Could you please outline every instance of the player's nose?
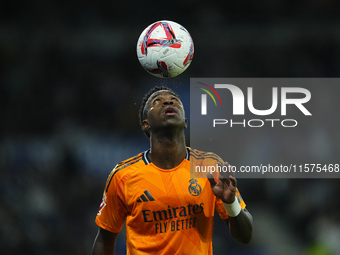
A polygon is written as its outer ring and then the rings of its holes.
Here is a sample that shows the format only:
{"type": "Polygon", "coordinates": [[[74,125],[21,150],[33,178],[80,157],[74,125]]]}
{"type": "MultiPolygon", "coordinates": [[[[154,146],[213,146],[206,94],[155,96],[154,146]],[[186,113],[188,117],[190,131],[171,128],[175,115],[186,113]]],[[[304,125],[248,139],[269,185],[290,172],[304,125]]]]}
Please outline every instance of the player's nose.
{"type": "Polygon", "coordinates": [[[172,105],[173,103],[174,102],[170,99],[172,98],[165,98],[163,102],[163,105],[172,105]]]}

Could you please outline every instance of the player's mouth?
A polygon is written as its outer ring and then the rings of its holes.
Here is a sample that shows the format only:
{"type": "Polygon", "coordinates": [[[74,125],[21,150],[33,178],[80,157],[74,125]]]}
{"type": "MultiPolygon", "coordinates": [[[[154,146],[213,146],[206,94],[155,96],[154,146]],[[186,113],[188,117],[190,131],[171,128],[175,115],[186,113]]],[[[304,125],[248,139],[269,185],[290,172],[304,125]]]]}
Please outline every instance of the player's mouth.
{"type": "Polygon", "coordinates": [[[166,108],[163,113],[163,114],[168,116],[172,116],[176,114],[177,114],[177,112],[174,107],[170,106],[166,107],[166,108]]]}

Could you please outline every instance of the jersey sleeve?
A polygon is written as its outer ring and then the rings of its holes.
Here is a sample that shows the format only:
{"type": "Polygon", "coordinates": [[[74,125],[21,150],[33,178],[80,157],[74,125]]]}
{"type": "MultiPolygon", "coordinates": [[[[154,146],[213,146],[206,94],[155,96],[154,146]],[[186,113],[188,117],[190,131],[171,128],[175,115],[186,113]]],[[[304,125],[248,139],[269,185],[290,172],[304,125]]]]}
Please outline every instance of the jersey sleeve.
{"type": "MultiPolygon", "coordinates": [[[[217,211],[222,219],[228,219],[229,217],[223,204],[223,201],[221,199],[217,198],[216,197],[215,207],[217,211]]],[[[244,208],[245,210],[246,205],[238,189],[236,191],[236,199],[237,199],[239,203],[243,210],[244,208]]]]}
{"type": "Polygon", "coordinates": [[[100,227],[111,232],[116,233],[120,232],[125,221],[127,214],[127,209],[125,201],[124,192],[124,179],[119,174],[115,174],[118,172],[117,169],[114,169],[109,176],[107,180],[105,189],[103,195],[102,201],[100,205],[99,210],[97,214],[95,222],[100,227]]]}

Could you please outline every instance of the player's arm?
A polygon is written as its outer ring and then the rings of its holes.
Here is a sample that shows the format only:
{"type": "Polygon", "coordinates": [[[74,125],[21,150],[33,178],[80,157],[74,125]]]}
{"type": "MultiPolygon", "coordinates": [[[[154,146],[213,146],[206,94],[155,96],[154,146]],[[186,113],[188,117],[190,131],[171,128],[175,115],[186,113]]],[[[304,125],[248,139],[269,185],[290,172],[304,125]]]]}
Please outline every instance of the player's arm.
{"type": "Polygon", "coordinates": [[[95,239],[92,252],[92,255],[113,255],[114,253],[116,237],[117,237],[118,233],[113,233],[104,229],[99,227],[98,229],[98,233],[95,239]]]}
{"type": "Polygon", "coordinates": [[[240,213],[235,217],[229,217],[229,218],[225,220],[225,222],[228,227],[231,234],[234,238],[240,242],[245,244],[249,243],[252,237],[253,229],[253,223],[252,216],[247,209],[241,209],[240,213]]]}
{"type": "MultiPolygon", "coordinates": [[[[212,174],[208,173],[207,174],[208,179],[211,185],[212,190],[215,196],[221,199],[228,214],[229,218],[225,220],[230,232],[234,238],[243,243],[249,243],[252,237],[253,231],[253,222],[251,214],[245,209],[242,209],[238,202],[236,197],[236,193],[237,181],[233,175],[228,173],[229,176],[223,175],[223,171],[220,176],[218,181],[216,182],[212,174]]],[[[223,164],[228,167],[230,165],[226,162],[223,164]]]]}
{"type": "Polygon", "coordinates": [[[114,251],[116,238],[118,234],[121,230],[123,226],[126,219],[127,213],[127,209],[124,196],[124,192],[125,184],[122,180],[121,172],[117,173],[117,168],[115,167],[110,174],[107,180],[103,194],[103,197],[99,207],[95,221],[98,226],[98,232],[93,245],[92,254],[95,255],[113,255],[114,251]]]}

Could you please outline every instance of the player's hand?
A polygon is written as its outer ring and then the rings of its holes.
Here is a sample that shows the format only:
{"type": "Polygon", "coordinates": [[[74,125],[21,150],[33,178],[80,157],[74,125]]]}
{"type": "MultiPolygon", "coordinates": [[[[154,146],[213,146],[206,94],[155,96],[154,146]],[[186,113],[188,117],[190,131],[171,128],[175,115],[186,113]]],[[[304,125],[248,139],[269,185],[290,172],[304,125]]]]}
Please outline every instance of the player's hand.
{"type": "MultiPolygon", "coordinates": [[[[222,170],[220,173],[219,179],[216,183],[214,176],[211,173],[207,172],[207,177],[211,185],[212,190],[215,196],[221,199],[224,203],[228,203],[229,204],[234,202],[235,198],[236,189],[237,185],[237,181],[235,177],[235,173],[231,171],[223,172],[222,170]]],[[[227,162],[224,162],[224,166],[228,168],[226,169],[231,169],[231,168],[227,162]]]]}

